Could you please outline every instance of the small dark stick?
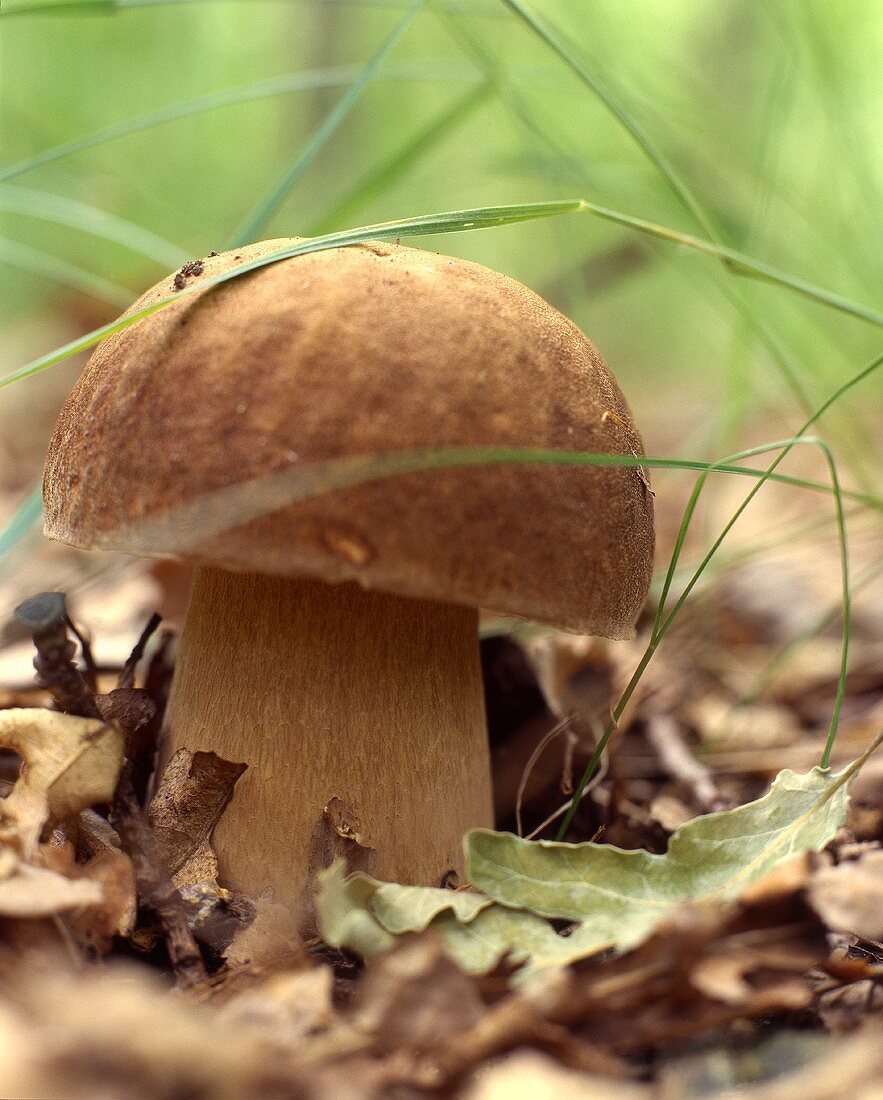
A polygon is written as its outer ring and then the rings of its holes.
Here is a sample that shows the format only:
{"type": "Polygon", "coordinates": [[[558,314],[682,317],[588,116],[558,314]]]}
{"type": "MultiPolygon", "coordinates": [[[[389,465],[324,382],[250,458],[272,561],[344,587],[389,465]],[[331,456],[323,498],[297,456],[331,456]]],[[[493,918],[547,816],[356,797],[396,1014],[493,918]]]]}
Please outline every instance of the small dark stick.
{"type": "Polygon", "coordinates": [[[158,627],[162,620],[160,614],[154,613],[149,619],[125,664],[118,679],[117,688],[130,688],[134,686],[136,668],[144,654],[147,643],[158,627]]]}
{"type": "Polygon", "coordinates": [[[91,645],[90,637],[79,629],[69,614],[65,614],[65,623],[80,645],[81,655],[84,668],[82,673],[91,693],[95,694],[98,690],[98,672],[91,645]]]}
{"type": "Polygon", "coordinates": [[[14,610],[15,619],[32,635],[37,651],[34,661],[38,684],[50,692],[58,709],[66,713],[90,717],[99,717],[88,681],[72,662],[76,649],[68,634],[65,594],[57,592],[44,592],[24,601],[14,610]]]}
{"type": "Polygon", "coordinates": [[[140,805],[132,783],[131,765],[127,762],[124,766],[111,811],[110,822],[118,832],[123,848],[130,857],[135,873],[139,904],[155,915],[162,929],[170,961],[181,985],[188,987],[205,980],[207,975],[202,957],[187,921],[183,899],[173,884],[159,844],[140,805]]]}

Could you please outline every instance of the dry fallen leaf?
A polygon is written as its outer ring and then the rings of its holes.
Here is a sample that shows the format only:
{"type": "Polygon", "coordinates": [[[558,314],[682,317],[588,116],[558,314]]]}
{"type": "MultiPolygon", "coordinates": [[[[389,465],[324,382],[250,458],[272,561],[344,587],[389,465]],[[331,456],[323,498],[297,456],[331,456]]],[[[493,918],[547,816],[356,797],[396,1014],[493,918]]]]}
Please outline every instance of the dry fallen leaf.
{"type": "Polygon", "coordinates": [[[22,771],[10,795],[0,802],[3,824],[0,839],[14,846],[27,858],[34,852],[45,823],[70,817],[95,804],[110,801],[113,797],[123,760],[123,739],[118,729],[98,719],[85,718],[39,709],[14,709],[0,712],[0,745],[19,754],[23,761],[22,771]]]}
{"type": "MultiPolygon", "coordinates": [[[[182,748],[171,758],[164,771],[150,806],[149,821],[162,849],[170,872],[177,873],[207,842],[231,796],[236,782],[246,769],[246,765],[227,761],[210,752],[191,752],[182,748]]],[[[206,866],[204,857],[200,865],[206,866]]]]}
{"type": "Polygon", "coordinates": [[[222,1024],[251,1031],[259,1035],[263,1041],[271,1043],[281,1048],[293,1049],[308,1036],[326,1030],[333,1023],[335,1014],[332,1003],[333,974],[330,968],[316,965],[312,969],[272,974],[269,978],[232,999],[218,1010],[218,1018],[222,1024]]]}
{"type": "Polygon", "coordinates": [[[414,937],[405,939],[373,965],[361,985],[356,1020],[359,1029],[371,1034],[376,1044],[383,1050],[405,1049],[416,1054],[437,1049],[450,1040],[474,1027],[483,1014],[484,1006],[476,985],[448,956],[441,941],[434,936],[414,937]]]}
{"type": "Polygon", "coordinates": [[[883,850],[877,849],[865,853],[858,859],[818,870],[810,881],[809,895],[812,906],[828,927],[835,931],[847,932],[875,942],[883,942],[883,850]]]}

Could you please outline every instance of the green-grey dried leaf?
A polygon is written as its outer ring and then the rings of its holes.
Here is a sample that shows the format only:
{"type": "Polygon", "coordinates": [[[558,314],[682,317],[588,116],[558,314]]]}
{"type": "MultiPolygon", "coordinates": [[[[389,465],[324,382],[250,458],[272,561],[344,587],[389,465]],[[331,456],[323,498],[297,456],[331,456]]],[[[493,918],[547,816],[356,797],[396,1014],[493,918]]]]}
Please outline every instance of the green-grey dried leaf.
{"type": "Polygon", "coordinates": [[[505,955],[513,962],[526,964],[516,980],[525,980],[541,969],[565,965],[613,946],[623,951],[641,943],[680,906],[691,903],[735,900],[747,886],[799,853],[823,848],[846,819],[849,783],[871,750],[838,774],[816,769],[805,775],[782,771],[765,797],[737,809],[696,818],[675,832],[664,855],[624,850],[608,845],[535,842],[488,830],[473,830],[465,840],[470,878],[483,894],[381,883],[361,873],[347,877],[341,860],[321,875],[317,907],[324,936],[331,945],[344,946],[369,959],[390,947],[399,935],[428,928],[440,936],[452,957],[469,973],[486,973],[505,955]],[[548,917],[581,922],[567,936],[557,933],[548,917]]]}
{"type": "Polygon", "coordinates": [[[675,831],[664,854],[622,850],[610,845],[526,841],[509,834],[476,829],[468,835],[466,845],[469,873],[474,884],[502,905],[553,918],[581,921],[580,938],[586,948],[631,947],[642,941],[677,905],[692,901],[735,899],[751,883],[800,852],[823,849],[846,819],[849,781],[857,767],[852,765],[835,775],[817,768],[802,776],[787,770],[780,773],[766,796],[742,807],[696,818],[675,831]]]}
{"type": "Polygon", "coordinates": [[[450,913],[455,923],[469,923],[479,913],[493,904],[489,898],[470,892],[384,883],[360,872],[346,877],[344,860],[339,860],[319,875],[319,891],[316,904],[325,940],[335,946],[346,946],[370,957],[392,944],[394,936],[423,931],[441,914],[450,913]],[[365,952],[353,945],[354,938],[365,945],[365,952]]]}

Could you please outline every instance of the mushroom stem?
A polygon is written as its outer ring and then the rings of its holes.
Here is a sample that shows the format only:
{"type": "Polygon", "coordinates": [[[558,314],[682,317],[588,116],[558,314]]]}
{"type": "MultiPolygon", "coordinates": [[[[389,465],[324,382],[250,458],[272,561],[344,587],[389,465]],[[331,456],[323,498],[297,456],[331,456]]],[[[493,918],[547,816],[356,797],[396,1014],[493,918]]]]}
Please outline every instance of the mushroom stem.
{"type": "Polygon", "coordinates": [[[213,836],[223,884],[254,894],[271,887],[277,900],[297,904],[309,879],[309,842],[329,800],[338,795],[361,821],[361,842],[377,851],[376,876],[405,883],[437,884],[450,867],[463,876],[462,835],[469,827],[493,825],[488,749],[477,641],[477,610],[367,591],[353,583],[335,585],[304,579],[229,572],[206,567],[197,570],[170,699],[165,757],[180,748],[209,751],[248,766],[213,836]]]}

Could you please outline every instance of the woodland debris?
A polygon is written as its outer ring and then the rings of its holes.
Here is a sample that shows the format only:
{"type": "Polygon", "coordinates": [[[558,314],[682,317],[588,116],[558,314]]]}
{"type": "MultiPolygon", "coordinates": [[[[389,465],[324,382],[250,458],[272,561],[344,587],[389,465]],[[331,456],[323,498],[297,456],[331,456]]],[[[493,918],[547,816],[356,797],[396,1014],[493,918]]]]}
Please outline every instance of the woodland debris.
{"type": "Polygon", "coordinates": [[[11,845],[27,858],[34,850],[43,827],[50,821],[71,817],[90,806],[112,800],[123,760],[122,736],[116,727],[98,718],[81,717],[33,708],[0,711],[0,745],[17,753],[23,760],[22,772],[12,791],[1,803],[3,818],[0,840],[11,845]]]}
{"type": "Polygon", "coordinates": [[[491,1062],[475,1073],[469,1087],[464,1094],[464,1100],[513,1100],[517,1097],[529,1097],[533,1100],[612,1100],[652,1100],[656,1091],[650,1086],[624,1081],[619,1077],[580,1072],[564,1067],[554,1059],[536,1051],[524,1050],[512,1054],[500,1061],[491,1062]]]}
{"type": "Polygon", "coordinates": [[[104,894],[99,883],[86,878],[77,880],[69,878],[52,870],[21,863],[11,875],[0,880],[0,916],[21,919],[38,919],[64,911],[85,906],[96,906],[103,902],[104,894]]]}
{"type": "Polygon", "coordinates": [[[37,651],[34,664],[37,674],[37,683],[51,693],[59,709],[63,712],[97,718],[98,713],[92,698],[94,687],[72,662],[76,647],[67,634],[69,622],[64,594],[57,592],[44,592],[21,603],[15,610],[16,621],[32,635],[37,651]]]}
{"type": "Polygon", "coordinates": [[[822,868],[813,876],[809,889],[810,903],[831,930],[851,933],[878,944],[883,943],[883,849],[868,850],[857,859],[822,868]]]}
{"type": "Polygon", "coordinates": [[[186,986],[204,980],[207,976],[202,957],[191,932],[181,895],[172,883],[161,845],[153,833],[136,797],[129,773],[125,768],[114,798],[111,820],[134,867],[140,905],[154,913],[162,926],[171,964],[180,982],[186,986]]]}

